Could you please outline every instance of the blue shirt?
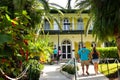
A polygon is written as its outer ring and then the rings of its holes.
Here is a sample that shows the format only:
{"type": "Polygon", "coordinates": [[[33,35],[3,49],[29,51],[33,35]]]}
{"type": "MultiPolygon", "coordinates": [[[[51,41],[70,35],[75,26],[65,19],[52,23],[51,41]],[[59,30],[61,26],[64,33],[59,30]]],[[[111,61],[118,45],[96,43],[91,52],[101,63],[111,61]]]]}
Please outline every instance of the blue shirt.
{"type": "Polygon", "coordinates": [[[53,53],[56,54],[58,53],[57,49],[54,49],[53,53]]]}
{"type": "Polygon", "coordinates": [[[78,51],[79,56],[82,61],[87,60],[89,60],[90,49],[89,51],[87,48],[83,48],[78,51]]]}

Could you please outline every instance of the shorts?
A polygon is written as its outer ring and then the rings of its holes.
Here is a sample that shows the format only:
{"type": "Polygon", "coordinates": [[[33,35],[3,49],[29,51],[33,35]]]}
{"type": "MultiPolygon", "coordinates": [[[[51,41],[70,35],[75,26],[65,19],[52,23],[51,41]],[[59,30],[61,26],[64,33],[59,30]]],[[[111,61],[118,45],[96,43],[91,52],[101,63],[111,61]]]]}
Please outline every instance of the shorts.
{"type": "Polygon", "coordinates": [[[92,63],[94,64],[95,63],[99,63],[99,59],[92,59],[92,63]]]}
{"type": "Polygon", "coordinates": [[[57,54],[54,54],[54,58],[58,57],[57,56],[57,54]]]}
{"type": "Polygon", "coordinates": [[[83,60],[85,61],[81,61],[81,66],[88,65],[89,65],[89,60],[83,60]]]}

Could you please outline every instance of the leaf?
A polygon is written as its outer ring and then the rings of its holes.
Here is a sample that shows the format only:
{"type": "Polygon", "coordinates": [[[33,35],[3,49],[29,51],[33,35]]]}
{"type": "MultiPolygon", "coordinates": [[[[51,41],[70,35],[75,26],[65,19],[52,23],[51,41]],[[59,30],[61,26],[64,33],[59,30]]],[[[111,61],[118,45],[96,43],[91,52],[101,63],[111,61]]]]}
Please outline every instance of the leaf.
{"type": "Polygon", "coordinates": [[[0,45],[6,42],[8,42],[12,41],[12,36],[8,34],[4,34],[0,33],[0,45]]]}
{"type": "Polygon", "coordinates": [[[27,11],[23,10],[22,13],[23,15],[27,15],[27,11]]]}
{"type": "Polygon", "coordinates": [[[11,21],[10,16],[6,14],[7,15],[5,15],[8,20],[11,21]]]}
{"type": "Polygon", "coordinates": [[[13,23],[18,25],[18,22],[17,22],[13,20],[10,21],[13,22],[13,23]]]}

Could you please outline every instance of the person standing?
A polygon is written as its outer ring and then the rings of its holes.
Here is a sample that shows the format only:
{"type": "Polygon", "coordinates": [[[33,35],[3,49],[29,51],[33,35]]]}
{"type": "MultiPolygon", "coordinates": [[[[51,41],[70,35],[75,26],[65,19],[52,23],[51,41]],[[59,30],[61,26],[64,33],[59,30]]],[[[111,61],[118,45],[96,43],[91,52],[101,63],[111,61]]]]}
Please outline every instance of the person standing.
{"type": "Polygon", "coordinates": [[[53,53],[54,57],[53,55],[55,61],[57,58],[58,50],[55,48],[54,47],[53,53]]]}
{"type": "Polygon", "coordinates": [[[59,45],[58,49],[57,60],[58,64],[61,58],[61,49],[59,45]]]}
{"type": "Polygon", "coordinates": [[[98,66],[99,62],[100,54],[96,49],[96,47],[93,47],[93,49],[91,53],[92,61],[92,62],[94,66],[95,75],[96,74],[98,74],[98,66]]]}
{"type": "Polygon", "coordinates": [[[84,46],[82,48],[78,50],[79,60],[81,61],[82,71],[82,75],[86,75],[84,73],[84,66],[86,66],[86,74],[89,75],[88,68],[89,70],[89,65],[90,59],[89,61],[90,54],[90,50],[88,49],[84,46]]]}

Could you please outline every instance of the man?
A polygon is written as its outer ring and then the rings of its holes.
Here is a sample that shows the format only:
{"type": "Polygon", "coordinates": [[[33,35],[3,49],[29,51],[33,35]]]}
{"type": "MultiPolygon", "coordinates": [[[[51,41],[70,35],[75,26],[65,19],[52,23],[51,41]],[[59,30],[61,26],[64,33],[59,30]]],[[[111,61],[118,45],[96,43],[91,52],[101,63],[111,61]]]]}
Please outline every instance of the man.
{"type": "Polygon", "coordinates": [[[86,66],[86,74],[89,75],[88,69],[89,67],[89,62],[90,62],[89,58],[90,54],[90,50],[88,49],[84,46],[79,50],[78,49],[79,60],[80,58],[82,69],[82,75],[84,75],[84,66],[86,66]]]}

